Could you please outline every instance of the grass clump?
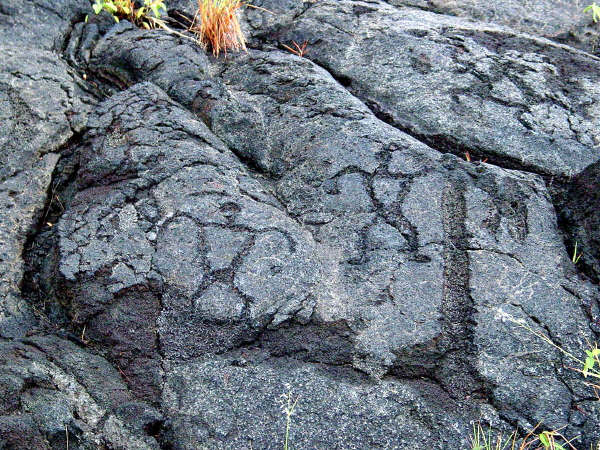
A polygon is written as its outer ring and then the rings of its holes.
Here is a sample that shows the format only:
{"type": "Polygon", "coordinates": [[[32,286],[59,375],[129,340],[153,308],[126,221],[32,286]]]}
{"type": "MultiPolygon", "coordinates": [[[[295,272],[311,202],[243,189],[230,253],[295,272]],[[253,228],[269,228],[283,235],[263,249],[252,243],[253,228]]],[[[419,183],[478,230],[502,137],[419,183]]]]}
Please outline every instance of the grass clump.
{"type": "Polygon", "coordinates": [[[164,0],[144,0],[142,5],[136,8],[136,0],[94,0],[93,9],[96,14],[107,12],[113,17],[116,22],[126,19],[138,26],[148,29],[159,28],[169,33],[192,41],[212,50],[213,55],[217,56],[222,52],[226,54],[228,50],[246,50],[246,43],[237,14],[238,10],[244,6],[271,12],[263,8],[255,6],[240,0],[198,0],[198,9],[187,31],[194,34],[195,38],[170,28],[165,20],[161,18],[161,11],[166,14],[167,8],[164,0]]]}
{"type": "Polygon", "coordinates": [[[487,435],[482,426],[479,422],[473,425],[473,433],[470,437],[471,445],[471,450],[505,450],[509,448],[514,449],[516,442],[516,431],[505,440],[503,440],[502,434],[500,434],[494,438],[492,434],[491,428],[489,429],[487,435]],[[511,447],[508,446],[512,443],[511,447]]]}
{"type": "Polygon", "coordinates": [[[567,440],[560,432],[560,430],[548,431],[543,431],[536,434],[539,424],[534,427],[523,439],[517,440],[517,431],[513,432],[505,441],[501,433],[493,438],[491,428],[486,434],[480,422],[473,426],[473,433],[470,437],[471,445],[471,450],[568,450],[566,449],[578,450],[572,446],[571,441],[567,440]]]}
{"type": "Polygon", "coordinates": [[[95,0],[93,7],[95,14],[99,14],[103,11],[109,12],[117,23],[122,19],[127,19],[139,26],[149,29],[155,27],[161,16],[161,11],[166,12],[166,6],[163,0],[144,0],[143,5],[137,8],[133,0],[95,0]]]}
{"type": "Polygon", "coordinates": [[[237,10],[244,6],[244,3],[238,0],[198,0],[198,10],[195,18],[190,30],[195,33],[200,43],[205,47],[210,47],[214,56],[218,56],[222,52],[226,53],[229,50],[246,50],[246,43],[237,15],[237,10]]]}

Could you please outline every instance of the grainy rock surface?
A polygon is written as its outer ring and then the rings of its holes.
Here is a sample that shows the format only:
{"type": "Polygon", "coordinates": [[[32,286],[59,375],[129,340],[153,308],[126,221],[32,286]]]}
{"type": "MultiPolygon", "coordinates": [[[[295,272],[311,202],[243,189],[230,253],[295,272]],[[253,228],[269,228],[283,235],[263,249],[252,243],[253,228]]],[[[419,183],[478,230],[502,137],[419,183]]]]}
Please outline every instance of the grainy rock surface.
{"type": "Polygon", "coordinates": [[[413,7],[441,14],[464,17],[475,20],[494,23],[508,26],[514,30],[545,37],[577,47],[598,55],[599,34],[598,29],[593,22],[591,13],[584,13],[584,9],[592,2],[580,0],[538,0],[534,1],[520,0],[500,0],[492,2],[479,0],[385,0],[392,5],[413,7]]]}
{"type": "Polygon", "coordinates": [[[587,18],[583,16],[582,11],[590,3],[579,0],[542,0],[534,2],[529,1],[501,0],[493,2],[487,2],[480,0],[385,0],[390,4],[398,6],[408,6],[443,14],[467,17],[478,21],[491,22],[507,25],[517,30],[539,35],[552,36],[562,33],[579,24],[585,23],[587,18]]]}
{"type": "MultiPolygon", "coordinates": [[[[72,70],[52,48],[59,39],[59,29],[65,34],[69,26],[69,20],[58,20],[51,11],[35,6],[33,2],[4,2],[0,9],[0,125],[0,252],[0,294],[4,300],[0,305],[0,337],[22,335],[30,324],[30,309],[19,297],[19,288],[24,268],[21,256],[25,242],[36,220],[42,215],[47,193],[50,188],[52,173],[59,158],[59,151],[76,134],[83,130],[90,97],[80,86],[72,70]],[[20,22],[25,18],[33,20],[41,15],[49,16],[47,26],[37,27],[33,21],[25,25],[20,22]],[[35,33],[35,40],[28,40],[35,33]]],[[[65,6],[64,10],[68,18],[78,10],[65,6]]]]}
{"type": "Polygon", "coordinates": [[[418,9],[394,7],[385,3],[363,4],[333,0],[322,0],[279,31],[280,43],[308,41],[311,59],[328,69],[347,89],[367,104],[382,119],[442,151],[463,153],[467,149],[498,164],[528,168],[539,173],[568,176],[578,173],[598,158],[598,151],[593,147],[600,143],[597,127],[598,78],[600,61],[585,53],[538,38],[518,34],[501,27],[433,13],[418,9]],[[380,70],[365,71],[375,60],[380,70]]]}
{"type": "MultiPolygon", "coordinates": [[[[88,9],[73,1],[38,2],[10,0],[0,6],[0,162],[0,448],[66,448],[140,448],[281,448],[285,425],[281,394],[298,398],[290,433],[292,448],[467,448],[475,421],[499,431],[561,428],[579,449],[600,441],[598,404],[569,359],[533,334],[542,333],[578,356],[599,331],[598,146],[600,60],[585,50],[558,42],[561,33],[578,25],[579,5],[547,1],[538,9],[508,1],[486,8],[482,2],[318,0],[258,0],[254,3],[275,13],[249,8],[241,16],[250,51],[216,58],[186,39],[103,17],[85,17],[88,9]],[[308,43],[305,59],[283,49],[293,41],[308,43]],[[584,249],[580,263],[571,261],[574,241],[584,249]],[[544,7],[552,13],[541,30],[544,7]]],[[[172,1],[171,16],[193,15],[193,1],[172,1]]]]}

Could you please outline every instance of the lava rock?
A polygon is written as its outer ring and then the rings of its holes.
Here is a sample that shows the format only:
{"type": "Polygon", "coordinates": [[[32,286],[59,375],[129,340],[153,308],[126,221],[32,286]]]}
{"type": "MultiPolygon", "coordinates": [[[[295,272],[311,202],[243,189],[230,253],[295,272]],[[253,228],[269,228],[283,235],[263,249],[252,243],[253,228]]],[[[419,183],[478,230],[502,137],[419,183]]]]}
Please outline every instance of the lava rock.
{"type": "MultiPolygon", "coordinates": [[[[539,337],[543,335],[577,356],[594,340],[600,293],[594,281],[597,143],[598,60],[588,53],[539,37],[521,34],[504,2],[493,5],[494,19],[478,13],[479,1],[437,7],[434,2],[335,0],[305,1],[257,0],[258,8],[244,10],[241,20],[252,50],[217,59],[189,40],[157,30],[141,30],[124,20],[117,24],[106,14],[84,20],[85,8],[68,0],[56,1],[37,41],[27,20],[45,11],[46,2],[10,2],[0,5],[0,49],[8,56],[0,62],[0,205],[0,356],[0,446],[47,448],[99,448],[280,448],[287,423],[280,401],[299,399],[291,419],[291,445],[300,448],[465,448],[477,420],[499,432],[561,428],[582,449],[597,441],[600,424],[592,394],[565,354],[539,337]],[[571,260],[569,243],[576,238],[585,248],[581,273],[571,260]],[[284,49],[293,41],[308,44],[305,59],[284,49]],[[566,218],[566,205],[582,205],[573,225],[566,218]],[[12,36],[5,24],[21,24],[12,36]]],[[[193,14],[193,1],[175,1],[176,13],[193,14]]],[[[525,10],[532,31],[538,13],[525,10]]]]}
{"type": "Polygon", "coordinates": [[[398,8],[378,2],[370,3],[331,0],[317,2],[290,24],[287,30],[276,34],[275,38],[282,45],[292,41],[309,43],[307,57],[324,67],[354,94],[365,102],[378,117],[422,140],[439,151],[478,156],[507,167],[523,168],[545,174],[564,176],[575,175],[600,158],[594,147],[599,141],[593,104],[597,101],[598,60],[589,54],[542,39],[523,35],[501,27],[409,8],[398,8]]]}

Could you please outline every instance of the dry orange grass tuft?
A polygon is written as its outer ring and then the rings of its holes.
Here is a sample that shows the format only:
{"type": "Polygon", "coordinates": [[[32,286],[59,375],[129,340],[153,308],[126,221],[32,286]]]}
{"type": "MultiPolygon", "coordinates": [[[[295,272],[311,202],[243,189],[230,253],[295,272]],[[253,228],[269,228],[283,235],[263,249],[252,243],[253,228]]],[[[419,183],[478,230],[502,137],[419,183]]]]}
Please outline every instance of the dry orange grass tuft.
{"type": "Polygon", "coordinates": [[[206,47],[210,46],[214,56],[218,56],[222,50],[225,54],[229,50],[246,50],[245,39],[241,30],[239,21],[236,14],[237,10],[245,4],[239,0],[198,0],[198,10],[194,22],[190,28],[196,35],[201,44],[206,47]]]}

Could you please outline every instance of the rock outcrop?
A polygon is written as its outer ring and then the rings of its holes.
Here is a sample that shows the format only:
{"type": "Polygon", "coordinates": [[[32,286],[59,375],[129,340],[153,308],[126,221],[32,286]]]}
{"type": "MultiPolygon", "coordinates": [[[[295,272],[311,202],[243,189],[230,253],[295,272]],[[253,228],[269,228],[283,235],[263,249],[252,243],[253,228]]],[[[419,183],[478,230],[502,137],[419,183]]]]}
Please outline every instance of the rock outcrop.
{"type": "MultiPolygon", "coordinates": [[[[180,37],[90,15],[77,1],[38,2],[10,0],[0,7],[0,138],[0,198],[2,206],[0,229],[0,443],[8,448],[66,448],[152,448],[280,448],[285,427],[280,394],[298,396],[290,437],[294,448],[468,448],[474,422],[501,431],[560,428],[581,449],[600,441],[600,412],[592,392],[567,356],[535,335],[541,333],[566,350],[581,355],[600,330],[598,199],[600,60],[585,50],[559,42],[561,31],[577,24],[568,5],[557,6],[547,29],[536,31],[537,11],[522,25],[511,20],[511,2],[499,2],[493,16],[478,13],[479,3],[336,0],[256,0],[257,9],[245,9],[242,22],[250,43],[249,52],[216,58],[180,37]],[[308,43],[304,59],[283,49],[292,41],[308,43]],[[580,263],[572,263],[573,242],[585,251],[580,263]]],[[[172,15],[193,14],[194,1],[172,1],[172,15]]]]}

